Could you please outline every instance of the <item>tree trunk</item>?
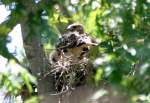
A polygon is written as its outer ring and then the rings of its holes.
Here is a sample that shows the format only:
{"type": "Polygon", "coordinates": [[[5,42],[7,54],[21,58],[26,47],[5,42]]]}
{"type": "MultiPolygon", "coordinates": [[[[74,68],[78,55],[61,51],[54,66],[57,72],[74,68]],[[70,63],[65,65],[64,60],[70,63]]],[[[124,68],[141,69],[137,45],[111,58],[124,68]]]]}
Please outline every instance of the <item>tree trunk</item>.
{"type": "MultiPolygon", "coordinates": [[[[44,72],[48,66],[46,65],[48,64],[46,58],[45,60],[45,55],[41,41],[40,33],[39,35],[30,36],[31,33],[30,26],[29,26],[27,21],[25,20],[23,21],[22,21],[21,25],[23,41],[25,51],[27,59],[28,59],[29,64],[29,68],[31,72],[37,79],[38,84],[37,86],[38,92],[40,95],[43,94],[50,92],[51,92],[55,89],[52,88],[54,88],[52,78],[50,76],[44,77],[44,72]]],[[[35,26],[34,33],[32,30],[32,33],[38,34],[38,29],[37,31],[35,26]]]]}

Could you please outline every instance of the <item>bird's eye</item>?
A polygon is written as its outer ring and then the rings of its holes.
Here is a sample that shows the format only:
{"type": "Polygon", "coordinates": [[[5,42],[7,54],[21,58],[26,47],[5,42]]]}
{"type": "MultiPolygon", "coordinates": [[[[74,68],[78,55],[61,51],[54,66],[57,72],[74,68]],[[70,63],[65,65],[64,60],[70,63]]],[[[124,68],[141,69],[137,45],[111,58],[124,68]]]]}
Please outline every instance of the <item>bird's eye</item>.
{"type": "Polygon", "coordinates": [[[53,63],[54,62],[56,62],[58,61],[54,58],[52,58],[53,63]]]}
{"type": "Polygon", "coordinates": [[[64,49],[63,52],[66,53],[69,51],[66,49],[64,49]]]}
{"type": "Polygon", "coordinates": [[[75,27],[77,26],[73,26],[73,29],[77,28],[75,27]]]}
{"type": "Polygon", "coordinates": [[[81,49],[84,51],[88,51],[89,49],[85,47],[81,49]]]}

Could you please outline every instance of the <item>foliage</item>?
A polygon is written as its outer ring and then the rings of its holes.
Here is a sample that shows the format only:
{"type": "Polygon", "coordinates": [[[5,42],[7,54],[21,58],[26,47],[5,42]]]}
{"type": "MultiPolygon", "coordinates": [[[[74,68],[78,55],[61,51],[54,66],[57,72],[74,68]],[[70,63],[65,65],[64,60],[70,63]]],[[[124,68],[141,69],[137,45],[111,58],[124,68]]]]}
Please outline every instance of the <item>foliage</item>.
{"type": "Polygon", "coordinates": [[[150,29],[150,4],[149,0],[79,0],[50,0],[52,1],[44,0],[8,0],[1,0],[1,3],[6,5],[11,11],[9,18],[0,25],[0,54],[5,57],[10,59],[15,57],[9,53],[6,47],[7,42],[7,35],[12,29],[15,25],[22,22],[26,18],[28,18],[28,21],[31,26],[31,29],[38,28],[37,34],[33,32],[29,37],[30,38],[40,34],[45,48],[52,48],[54,44],[57,39],[59,32],[63,33],[66,25],[73,22],[78,22],[82,23],[85,27],[85,31],[95,38],[100,42],[99,46],[93,50],[92,57],[95,67],[97,71],[95,75],[96,85],[103,79],[108,80],[111,84],[121,88],[127,93],[131,93],[131,99],[136,95],[143,94],[148,96],[150,85],[149,83],[150,79],[150,45],[150,29]],[[25,7],[24,1],[27,4],[33,4],[33,11],[29,12],[30,6],[27,10],[25,7]]]}
{"type": "Polygon", "coordinates": [[[4,70],[4,71],[0,73],[0,86],[5,86],[9,92],[10,92],[14,95],[19,95],[17,94],[21,92],[24,85],[26,85],[30,93],[31,92],[33,91],[30,83],[35,83],[36,85],[36,81],[35,78],[30,75],[27,70],[22,67],[16,63],[12,60],[6,65],[6,70],[4,70]],[[12,68],[14,69],[9,69],[12,68]]]}

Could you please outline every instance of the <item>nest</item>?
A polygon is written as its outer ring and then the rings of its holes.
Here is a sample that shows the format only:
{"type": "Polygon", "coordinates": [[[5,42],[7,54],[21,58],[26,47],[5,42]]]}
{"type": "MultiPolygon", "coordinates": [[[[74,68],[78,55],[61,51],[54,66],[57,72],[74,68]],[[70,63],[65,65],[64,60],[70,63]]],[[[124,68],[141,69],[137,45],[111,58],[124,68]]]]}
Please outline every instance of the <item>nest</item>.
{"type": "MultiPolygon", "coordinates": [[[[78,62],[73,63],[72,60],[68,60],[69,59],[67,58],[65,58],[66,60],[61,61],[61,59],[59,62],[52,64],[51,65],[52,69],[53,68],[51,71],[51,73],[55,80],[54,79],[56,90],[57,92],[61,92],[69,90],[74,88],[85,83],[87,74],[88,74],[87,63],[88,65],[88,59],[86,58],[83,59],[78,62]]],[[[68,58],[70,59],[72,58],[68,58]]]]}

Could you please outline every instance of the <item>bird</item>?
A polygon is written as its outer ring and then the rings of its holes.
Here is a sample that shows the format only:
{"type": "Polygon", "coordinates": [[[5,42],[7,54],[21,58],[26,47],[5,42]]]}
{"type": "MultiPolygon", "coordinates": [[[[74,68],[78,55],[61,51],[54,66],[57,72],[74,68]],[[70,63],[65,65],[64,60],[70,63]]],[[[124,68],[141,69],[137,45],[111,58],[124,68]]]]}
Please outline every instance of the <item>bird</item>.
{"type": "Polygon", "coordinates": [[[82,24],[74,23],[72,24],[71,24],[66,27],[67,33],[64,34],[60,37],[56,46],[56,48],[61,48],[59,49],[67,48],[71,48],[82,45],[83,44],[93,45],[97,45],[95,41],[95,40],[92,39],[88,34],[84,32],[84,28],[82,24]]]}
{"type": "MultiPolygon", "coordinates": [[[[96,45],[97,45],[95,40],[90,37],[88,33],[84,32],[84,28],[82,24],[74,23],[73,24],[69,24],[71,25],[67,26],[66,30],[69,32],[72,32],[70,33],[77,35],[75,36],[79,36],[82,37],[78,40],[92,45],[96,45]],[[90,41],[91,39],[91,43],[90,41]],[[96,44],[94,44],[94,43],[95,43],[96,44]]],[[[78,44],[79,44],[79,43],[78,42],[78,44]]]]}
{"type": "Polygon", "coordinates": [[[52,57],[51,61],[55,62],[59,61],[60,58],[69,57],[71,57],[73,61],[78,61],[80,57],[80,60],[85,56],[92,47],[97,45],[97,44],[89,35],[88,36],[86,32],[84,32],[84,28],[82,24],[73,23],[73,24],[68,25],[66,28],[67,32],[63,34],[62,35],[59,39],[55,47],[56,49],[56,50],[51,57],[52,57]]]}

